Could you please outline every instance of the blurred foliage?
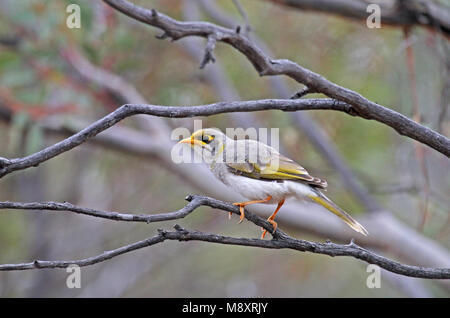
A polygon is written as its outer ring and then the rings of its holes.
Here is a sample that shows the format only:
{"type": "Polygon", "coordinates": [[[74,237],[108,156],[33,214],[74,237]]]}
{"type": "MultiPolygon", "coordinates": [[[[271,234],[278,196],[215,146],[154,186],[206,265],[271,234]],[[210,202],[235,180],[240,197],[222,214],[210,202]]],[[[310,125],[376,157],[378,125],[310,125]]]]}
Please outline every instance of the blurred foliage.
{"type": "MultiPolygon", "coordinates": [[[[126,79],[152,104],[171,105],[190,105],[211,103],[220,100],[198,68],[201,56],[195,61],[176,43],[154,39],[160,32],[117,13],[97,1],[77,0],[41,0],[7,1],[0,2],[0,38],[17,39],[18,45],[0,46],[0,107],[7,107],[13,116],[9,123],[0,123],[0,156],[12,158],[32,153],[58,140],[53,136],[46,136],[39,125],[44,121],[70,122],[80,119],[91,123],[121,104],[95,84],[83,82],[65,57],[67,50],[76,49],[92,63],[126,79]],[[72,3],[80,4],[82,14],[82,29],[66,28],[66,6],[72,3]]],[[[352,259],[337,259],[288,251],[274,251],[193,243],[170,242],[83,269],[83,290],[68,290],[65,286],[66,271],[38,271],[19,273],[0,273],[0,296],[253,296],[274,297],[325,296],[395,297],[403,295],[386,282],[379,291],[365,288],[366,268],[352,259]]],[[[405,40],[401,29],[383,27],[380,31],[367,29],[362,22],[291,10],[262,1],[244,1],[253,31],[267,43],[276,58],[288,58],[383,105],[389,106],[407,116],[412,117],[411,93],[405,58],[405,40]]],[[[183,198],[194,190],[176,176],[140,158],[87,145],[57,157],[33,170],[13,174],[2,179],[0,185],[0,200],[33,201],[67,201],[84,206],[115,211],[158,212],[177,210],[185,204],[183,198]]],[[[421,219],[420,203],[423,199],[423,177],[411,142],[384,125],[331,111],[310,113],[333,141],[343,156],[381,203],[414,228],[421,219]],[[386,195],[376,194],[386,185],[415,185],[418,191],[386,195]]],[[[71,259],[90,256],[152,235],[160,225],[122,224],[67,214],[2,211],[0,221],[0,263],[14,263],[35,259],[71,259]]],[[[255,114],[267,127],[280,127],[281,140],[287,153],[316,175],[329,180],[331,196],[340,204],[356,214],[363,212],[361,206],[342,186],[338,176],[298,129],[288,113],[269,111],[255,114]]],[[[443,40],[427,30],[414,30],[413,41],[421,112],[424,123],[435,129],[442,91],[442,64],[445,59],[439,48],[443,40]]],[[[428,217],[423,232],[449,248],[448,215],[450,180],[439,173],[450,169],[448,161],[427,148],[427,164],[432,185],[428,217]]],[[[218,44],[215,54],[242,99],[275,98],[267,78],[261,78],[244,57],[226,44],[218,44]]],[[[187,227],[230,235],[256,237],[260,231],[247,223],[236,226],[234,217],[229,223],[225,215],[203,207],[181,222],[187,227]]],[[[182,20],[182,0],[141,1],[133,1],[182,20]]],[[[203,126],[224,128],[234,126],[228,114],[204,118],[203,126]]],[[[228,13],[240,18],[231,1],[221,0],[218,4],[228,13]]],[[[171,121],[172,126],[183,125],[192,128],[192,120],[184,119],[171,121]]],[[[449,295],[434,285],[432,290],[436,296],[449,295]]],[[[291,80],[286,80],[293,93],[300,88],[291,80]]],[[[449,124],[446,120],[443,132],[449,134],[449,124]]],[[[303,238],[305,234],[290,231],[292,235],[303,238]]],[[[201,19],[214,21],[204,14],[201,19]]],[[[120,125],[132,125],[130,120],[120,125]]]]}

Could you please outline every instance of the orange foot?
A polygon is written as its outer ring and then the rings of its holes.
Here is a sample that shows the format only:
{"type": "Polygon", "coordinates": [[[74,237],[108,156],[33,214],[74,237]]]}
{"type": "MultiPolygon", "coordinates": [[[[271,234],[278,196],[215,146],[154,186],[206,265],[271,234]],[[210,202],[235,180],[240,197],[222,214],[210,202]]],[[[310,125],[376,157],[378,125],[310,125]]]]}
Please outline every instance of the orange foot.
{"type": "MultiPolygon", "coordinates": [[[[260,203],[264,203],[270,201],[272,198],[272,196],[268,196],[266,199],[262,200],[256,200],[243,202],[237,203],[233,203],[233,205],[238,206],[239,206],[240,210],[240,219],[238,223],[239,224],[242,222],[245,216],[244,210],[247,205],[251,204],[260,203]]],[[[229,218],[231,218],[231,212],[229,212],[229,218]]]]}
{"type": "MultiPolygon", "coordinates": [[[[274,221],[276,215],[285,201],[285,199],[282,199],[278,204],[278,205],[275,211],[267,220],[268,222],[272,224],[273,228],[273,233],[276,231],[277,227],[277,222],[274,221]]],[[[264,239],[265,235],[266,235],[267,231],[266,229],[262,228],[263,234],[262,232],[261,239],[264,239]]]]}

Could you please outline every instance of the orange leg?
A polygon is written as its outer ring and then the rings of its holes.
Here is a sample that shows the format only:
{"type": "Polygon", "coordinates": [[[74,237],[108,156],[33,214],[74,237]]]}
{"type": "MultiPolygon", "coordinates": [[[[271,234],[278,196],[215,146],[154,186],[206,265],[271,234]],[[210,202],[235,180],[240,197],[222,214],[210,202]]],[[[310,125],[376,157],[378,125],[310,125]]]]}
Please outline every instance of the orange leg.
{"type": "MultiPolygon", "coordinates": [[[[278,212],[284,203],[285,201],[285,199],[282,199],[278,204],[278,205],[275,211],[267,220],[268,221],[271,223],[274,229],[273,232],[275,232],[277,228],[277,224],[274,220],[275,217],[278,212]]],[[[261,239],[264,239],[265,235],[266,235],[267,231],[266,229],[262,229],[263,231],[262,236],[261,234],[261,239]]]]}
{"type": "MultiPolygon", "coordinates": [[[[261,200],[257,200],[249,201],[238,203],[233,203],[233,205],[239,206],[240,210],[240,220],[238,223],[238,224],[242,222],[245,216],[244,211],[245,206],[250,205],[248,204],[262,203],[270,201],[272,198],[272,196],[269,196],[265,199],[261,200]]],[[[229,214],[229,219],[231,216],[231,211],[229,214]]]]}

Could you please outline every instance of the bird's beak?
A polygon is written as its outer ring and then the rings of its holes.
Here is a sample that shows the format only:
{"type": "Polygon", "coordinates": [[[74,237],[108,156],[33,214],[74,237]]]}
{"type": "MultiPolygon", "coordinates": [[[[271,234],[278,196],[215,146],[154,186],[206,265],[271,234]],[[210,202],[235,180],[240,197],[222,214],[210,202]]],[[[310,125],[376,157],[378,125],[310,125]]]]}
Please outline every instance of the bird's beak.
{"type": "Polygon", "coordinates": [[[192,136],[184,139],[183,139],[177,143],[186,143],[191,145],[192,146],[196,145],[203,146],[205,143],[199,140],[195,139],[192,136]]]}

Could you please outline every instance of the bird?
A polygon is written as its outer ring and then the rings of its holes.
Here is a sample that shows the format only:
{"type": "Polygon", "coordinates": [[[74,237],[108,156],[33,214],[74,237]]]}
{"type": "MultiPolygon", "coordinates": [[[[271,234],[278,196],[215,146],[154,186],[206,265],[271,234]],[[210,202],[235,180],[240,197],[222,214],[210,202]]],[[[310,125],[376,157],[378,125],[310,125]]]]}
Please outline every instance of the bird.
{"type": "MultiPolygon", "coordinates": [[[[251,139],[231,139],[218,129],[210,128],[196,130],[190,137],[180,140],[178,144],[187,144],[208,164],[211,171],[220,181],[250,201],[232,203],[240,209],[240,224],[245,216],[245,209],[247,205],[259,203],[264,204],[277,204],[276,209],[267,220],[273,227],[272,235],[277,229],[276,215],[286,200],[292,198],[302,201],[307,200],[320,205],[336,215],[355,231],[367,237],[368,232],[365,228],[324,194],[328,183],[324,180],[310,175],[307,170],[293,160],[281,154],[274,148],[262,142],[251,139]]],[[[261,240],[265,237],[267,230],[262,229],[261,240]]]]}

